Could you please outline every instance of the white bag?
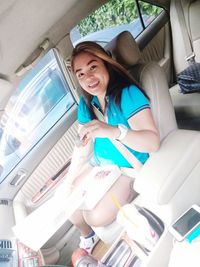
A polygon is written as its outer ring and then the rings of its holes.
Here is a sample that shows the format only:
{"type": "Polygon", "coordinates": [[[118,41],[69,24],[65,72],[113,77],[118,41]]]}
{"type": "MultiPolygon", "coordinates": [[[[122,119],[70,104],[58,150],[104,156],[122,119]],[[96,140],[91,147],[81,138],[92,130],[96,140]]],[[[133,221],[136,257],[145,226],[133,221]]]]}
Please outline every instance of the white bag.
{"type": "Polygon", "coordinates": [[[114,165],[109,165],[111,166],[98,167],[94,167],[91,172],[87,183],[84,188],[85,192],[84,193],[84,201],[82,207],[81,205],[81,209],[92,210],[103,197],[105,194],[111,187],[115,182],[121,175],[121,171],[118,166],[114,165]]]}
{"type": "MultiPolygon", "coordinates": [[[[35,251],[38,251],[45,243],[72,215],[77,209],[93,209],[100,200],[118,178],[120,177],[121,173],[120,169],[115,165],[109,165],[111,166],[100,167],[96,167],[92,168],[91,172],[85,177],[81,183],[76,186],[70,195],[66,196],[59,191],[60,194],[55,194],[52,198],[48,200],[38,208],[29,215],[19,222],[12,228],[17,238],[24,244],[35,251]]],[[[65,189],[62,191],[65,192],[65,189]]]]}

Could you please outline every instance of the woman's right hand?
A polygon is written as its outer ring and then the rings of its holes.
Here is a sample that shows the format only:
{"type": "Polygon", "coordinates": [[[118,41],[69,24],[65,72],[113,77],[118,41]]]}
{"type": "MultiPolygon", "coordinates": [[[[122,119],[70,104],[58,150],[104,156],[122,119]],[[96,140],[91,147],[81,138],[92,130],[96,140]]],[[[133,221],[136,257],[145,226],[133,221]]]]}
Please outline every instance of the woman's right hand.
{"type": "Polygon", "coordinates": [[[83,126],[82,127],[79,132],[80,137],[84,144],[86,144],[91,140],[92,140],[96,137],[98,137],[114,139],[120,134],[117,126],[108,125],[106,122],[104,122],[97,120],[93,120],[83,126]]]}
{"type": "Polygon", "coordinates": [[[78,134],[75,140],[75,144],[77,148],[78,146],[78,148],[82,146],[86,146],[89,140],[88,141],[87,135],[85,135],[81,138],[82,137],[78,134]]]}

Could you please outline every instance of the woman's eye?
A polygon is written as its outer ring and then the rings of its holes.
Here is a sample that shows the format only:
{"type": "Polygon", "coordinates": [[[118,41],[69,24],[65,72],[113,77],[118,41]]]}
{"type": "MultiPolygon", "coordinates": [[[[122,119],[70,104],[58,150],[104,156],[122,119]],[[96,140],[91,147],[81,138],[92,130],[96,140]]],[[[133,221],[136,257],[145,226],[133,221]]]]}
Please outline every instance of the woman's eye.
{"type": "Polygon", "coordinates": [[[80,79],[83,78],[84,74],[83,73],[79,73],[77,77],[80,79]]]}
{"type": "Polygon", "coordinates": [[[97,66],[96,65],[92,65],[90,68],[90,70],[95,70],[97,66]]]}

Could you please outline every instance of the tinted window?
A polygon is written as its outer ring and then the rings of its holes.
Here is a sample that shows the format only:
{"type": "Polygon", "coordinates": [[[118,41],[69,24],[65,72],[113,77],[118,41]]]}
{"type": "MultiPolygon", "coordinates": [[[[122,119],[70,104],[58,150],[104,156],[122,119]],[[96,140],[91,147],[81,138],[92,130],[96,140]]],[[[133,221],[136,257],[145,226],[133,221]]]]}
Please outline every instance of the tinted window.
{"type": "Polygon", "coordinates": [[[127,30],[131,32],[134,37],[137,37],[156,17],[156,16],[162,12],[162,9],[156,6],[146,3],[142,1],[128,0],[111,0],[97,10],[92,13],[80,22],[70,33],[71,40],[74,46],[78,43],[84,41],[93,41],[97,42],[103,46],[105,45],[117,35],[121,32],[127,30]]]}
{"type": "Polygon", "coordinates": [[[144,24],[145,28],[161,13],[163,9],[159,7],[142,1],[138,1],[141,14],[142,14],[142,17],[148,17],[148,20],[144,20],[144,24]]]}
{"type": "Polygon", "coordinates": [[[60,67],[55,51],[51,50],[44,57],[24,78],[16,89],[14,93],[11,97],[6,107],[0,123],[0,164],[3,168],[0,181],[16,166],[16,165],[41,139],[54,125],[73,104],[74,102],[67,83],[60,67]]]}

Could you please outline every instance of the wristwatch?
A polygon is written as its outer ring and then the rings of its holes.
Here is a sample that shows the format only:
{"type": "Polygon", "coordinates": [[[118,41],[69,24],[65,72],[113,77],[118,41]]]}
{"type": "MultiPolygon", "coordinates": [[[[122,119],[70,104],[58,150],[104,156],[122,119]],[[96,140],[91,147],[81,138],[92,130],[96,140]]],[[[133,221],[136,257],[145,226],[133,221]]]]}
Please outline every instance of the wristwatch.
{"type": "Polygon", "coordinates": [[[117,126],[120,131],[120,135],[116,138],[115,139],[120,141],[124,139],[127,134],[128,130],[128,129],[125,125],[121,124],[117,124],[119,125],[117,126]]]}

